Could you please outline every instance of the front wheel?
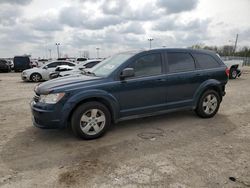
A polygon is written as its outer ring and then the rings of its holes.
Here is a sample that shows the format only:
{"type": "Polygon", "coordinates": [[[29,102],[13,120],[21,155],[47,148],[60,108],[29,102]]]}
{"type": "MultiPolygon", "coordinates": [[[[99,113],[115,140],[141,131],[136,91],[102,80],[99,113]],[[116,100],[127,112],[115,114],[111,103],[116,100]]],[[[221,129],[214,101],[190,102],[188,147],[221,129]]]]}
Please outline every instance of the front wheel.
{"type": "Polygon", "coordinates": [[[197,106],[196,111],[197,115],[203,118],[210,118],[214,116],[217,112],[219,108],[221,100],[220,99],[218,92],[217,92],[213,90],[209,90],[205,92],[204,92],[199,101],[197,106]]]}
{"type": "Polygon", "coordinates": [[[30,79],[34,82],[40,82],[42,80],[42,76],[38,73],[33,73],[30,78],[32,78],[30,79]]]}
{"type": "Polygon", "coordinates": [[[88,102],[79,106],[74,112],[71,119],[71,126],[74,134],[79,137],[85,139],[94,139],[102,136],[107,130],[111,123],[111,116],[109,111],[106,106],[98,102],[88,102]]]}

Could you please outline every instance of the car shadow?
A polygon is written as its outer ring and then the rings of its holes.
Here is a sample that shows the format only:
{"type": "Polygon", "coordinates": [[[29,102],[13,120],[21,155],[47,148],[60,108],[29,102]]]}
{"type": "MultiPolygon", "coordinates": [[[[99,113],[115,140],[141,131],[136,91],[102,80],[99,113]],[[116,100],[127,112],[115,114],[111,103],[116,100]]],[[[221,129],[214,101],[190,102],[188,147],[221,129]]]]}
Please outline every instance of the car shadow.
{"type": "Polygon", "coordinates": [[[214,137],[224,135],[234,130],[235,126],[226,116],[218,114],[213,119],[201,119],[197,117],[190,111],[171,113],[163,115],[133,120],[125,121],[112,126],[111,130],[104,136],[95,140],[84,140],[78,139],[74,136],[69,128],[60,130],[55,129],[43,130],[30,126],[23,131],[18,133],[4,145],[1,151],[0,156],[3,162],[12,169],[18,171],[23,171],[64,166],[76,163],[82,160],[95,159],[100,158],[109,160],[109,156],[116,156],[124,159],[124,152],[129,153],[127,157],[139,157],[140,153],[134,153],[135,147],[143,149],[144,154],[156,153],[161,151],[159,144],[164,145],[165,148],[171,150],[174,148],[182,147],[193,142],[198,142],[203,139],[210,139],[214,137]]]}

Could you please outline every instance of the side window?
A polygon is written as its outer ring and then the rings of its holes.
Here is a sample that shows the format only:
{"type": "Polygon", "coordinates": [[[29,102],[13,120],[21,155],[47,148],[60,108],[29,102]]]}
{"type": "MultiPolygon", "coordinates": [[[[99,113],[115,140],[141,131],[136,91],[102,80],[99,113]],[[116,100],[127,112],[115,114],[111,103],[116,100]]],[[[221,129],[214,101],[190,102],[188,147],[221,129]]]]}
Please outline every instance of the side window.
{"type": "Polygon", "coordinates": [[[154,75],[158,75],[162,73],[162,67],[161,54],[148,54],[150,55],[146,55],[139,58],[135,61],[132,67],[134,68],[135,72],[135,77],[149,76],[154,75]]]}
{"type": "Polygon", "coordinates": [[[181,72],[195,70],[195,64],[194,60],[190,54],[189,53],[177,52],[170,52],[167,54],[168,60],[168,64],[169,72],[173,73],[174,72],[181,72]]]}
{"type": "Polygon", "coordinates": [[[197,53],[193,54],[201,69],[204,69],[215,68],[219,66],[219,64],[212,56],[205,54],[200,54],[197,53]]]}
{"type": "Polygon", "coordinates": [[[58,62],[55,62],[51,63],[47,65],[49,69],[50,68],[54,68],[60,65],[58,62]]]}
{"type": "Polygon", "coordinates": [[[70,66],[75,66],[75,64],[69,62],[65,62],[62,64],[70,66]]]}
{"type": "Polygon", "coordinates": [[[91,62],[84,65],[86,68],[91,68],[97,64],[99,63],[96,61],[93,62],[91,62]]]}

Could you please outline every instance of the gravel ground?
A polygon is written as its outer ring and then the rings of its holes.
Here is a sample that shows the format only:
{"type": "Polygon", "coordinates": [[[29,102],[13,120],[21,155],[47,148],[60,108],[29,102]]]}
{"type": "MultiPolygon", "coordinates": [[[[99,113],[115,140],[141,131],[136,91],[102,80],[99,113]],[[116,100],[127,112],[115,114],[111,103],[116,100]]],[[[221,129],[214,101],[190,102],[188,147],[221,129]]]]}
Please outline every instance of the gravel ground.
{"type": "Polygon", "coordinates": [[[25,83],[20,80],[20,73],[0,73],[0,187],[21,187],[25,188],[42,187],[168,187],[172,188],[197,187],[209,187],[213,188],[220,187],[250,187],[250,81],[250,67],[244,67],[244,72],[241,78],[229,81],[226,89],[226,93],[218,113],[213,119],[200,119],[191,111],[178,112],[159,116],[128,121],[117,124],[102,138],[90,141],[85,141],[75,138],[69,129],[61,130],[43,130],[33,127],[29,103],[33,95],[34,83],[25,83]]]}

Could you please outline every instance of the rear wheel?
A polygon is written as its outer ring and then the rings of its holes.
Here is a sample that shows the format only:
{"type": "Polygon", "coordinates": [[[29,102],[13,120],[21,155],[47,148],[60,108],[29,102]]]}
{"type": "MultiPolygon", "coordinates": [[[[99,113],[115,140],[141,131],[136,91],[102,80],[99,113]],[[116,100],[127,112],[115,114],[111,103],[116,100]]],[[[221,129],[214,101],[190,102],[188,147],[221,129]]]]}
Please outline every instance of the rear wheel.
{"type": "Polygon", "coordinates": [[[38,73],[33,73],[30,77],[30,79],[34,82],[38,82],[42,80],[42,76],[38,73]]]}
{"type": "Polygon", "coordinates": [[[231,68],[230,71],[230,75],[229,75],[231,79],[236,79],[237,77],[237,73],[238,75],[237,70],[236,68],[231,68]]]}
{"type": "Polygon", "coordinates": [[[111,116],[109,111],[106,106],[98,102],[88,102],[79,106],[74,112],[71,119],[71,126],[74,133],[77,136],[84,139],[94,139],[102,136],[107,130],[111,123],[111,116]]]}
{"type": "Polygon", "coordinates": [[[196,111],[197,115],[203,118],[210,118],[214,116],[217,112],[219,108],[221,100],[219,96],[218,92],[217,92],[213,90],[209,90],[205,92],[204,92],[199,101],[197,106],[196,111]]]}

